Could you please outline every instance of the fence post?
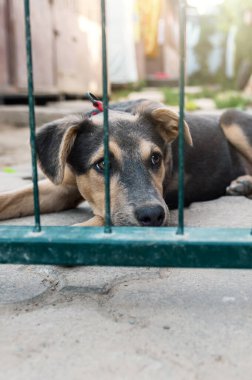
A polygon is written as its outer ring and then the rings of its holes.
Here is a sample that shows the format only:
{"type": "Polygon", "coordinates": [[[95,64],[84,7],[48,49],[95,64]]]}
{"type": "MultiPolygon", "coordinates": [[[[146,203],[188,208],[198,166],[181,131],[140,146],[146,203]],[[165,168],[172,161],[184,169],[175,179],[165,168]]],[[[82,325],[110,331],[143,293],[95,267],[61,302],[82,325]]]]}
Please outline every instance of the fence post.
{"type": "Polygon", "coordinates": [[[105,226],[104,233],[111,233],[111,226],[110,203],[110,169],[109,146],[109,134],[108,111],[108,92],[107,69],[107,61],[106,38],[106,7],[105,0],[101,0],[102,25],[102,64],[103,86],[103,107],[104,109],[103,113],[104,121],[104,153],[105,175],[105,226]]]}
{"type": "Polygon", "coordinates": [[[184,103],[185,71],[185,43],[186,21],[186,0],[179,0],[179,16],[180,24],[179,22],[180,30],[180,85],[179,83],[180,90],[179,113],[179,145],[178,149],[179,159],[179,164],[178,197],[178,225],[177,234],[181,235],[184,234],[184,103]]]}
{"type": "Polygon", "coordinates": [[[34,231],[38,232],[41,231],[40,218],[39,196],[38,185],[37,162],[36,148],[35,137],[35,121],[34,98],[33,73],[32,54],[31,28],[30,23],[30,0],[24,0],[25,18],[26,42],[27,66],[28,88],[29,114],[30,137],[32,168],[33,191],[34,201],[34,208],[35,222],[34,231]]]}

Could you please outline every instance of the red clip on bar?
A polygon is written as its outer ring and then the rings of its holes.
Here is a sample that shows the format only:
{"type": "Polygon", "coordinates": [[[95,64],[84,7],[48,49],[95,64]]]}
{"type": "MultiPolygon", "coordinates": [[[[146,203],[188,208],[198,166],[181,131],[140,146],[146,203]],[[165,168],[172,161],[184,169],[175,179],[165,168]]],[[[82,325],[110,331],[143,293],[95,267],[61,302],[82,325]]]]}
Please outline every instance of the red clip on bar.
{"type": "Polygon", "coordinates": [[[101,112],[103,112],[103,105],[102,101],[98,100],[96,96],[89,92],[88,94],[87,92],[87,95],[89,99],[92,103],[95,108],[96,108],[101,112]]]}

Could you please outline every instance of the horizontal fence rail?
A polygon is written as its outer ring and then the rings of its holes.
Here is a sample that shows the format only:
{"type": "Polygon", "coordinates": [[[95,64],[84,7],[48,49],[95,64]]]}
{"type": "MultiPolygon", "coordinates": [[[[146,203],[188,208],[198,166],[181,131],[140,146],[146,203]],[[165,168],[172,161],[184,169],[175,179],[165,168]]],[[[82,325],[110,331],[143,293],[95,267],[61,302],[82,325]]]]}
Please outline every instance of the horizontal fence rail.
{"type": "Polygon", "coordinates": [[[184,235],[177,235],[176,228],[161,228],[114,227],[112,234],[105,233],[103,228],[89,227],[44,227],[42,232],[36,234],[30,227],[0,227],[0,263],[76,265],[129,266],[182,267],[213,268],[252,268],[252,238],[249,229],[209,229],[187,228],[184,235]]]}
{"type": "Polygon", "coordinates": [[[74,265],[144,266],[168,267],[223,268],[252,268],[252,230],[245,228],[241,229],[215,228],[184,228],[184,138],[183,134],[185,65],[185,36],[186,14],[186,0],[180,0],[180,111],[179,134],[179,201],[178,228],[161,227],[157,228],[123,227],[111,227],[110,204],[109,141],[109,125],[107,65],[106,40],[106,13],[105,0],[101,0],[102,28],[103,95],[104,119],[104,152],[105,174],[105,227],[40,227],[40,216],[35,139],[35,119],[33,85],[32,55],[29,0],[24,0],[25,10],[27,58],[30,122],[30,139],[31,143],[34,196],[35,227],[5,226],[0,226],[0,263],[74,265]]]}

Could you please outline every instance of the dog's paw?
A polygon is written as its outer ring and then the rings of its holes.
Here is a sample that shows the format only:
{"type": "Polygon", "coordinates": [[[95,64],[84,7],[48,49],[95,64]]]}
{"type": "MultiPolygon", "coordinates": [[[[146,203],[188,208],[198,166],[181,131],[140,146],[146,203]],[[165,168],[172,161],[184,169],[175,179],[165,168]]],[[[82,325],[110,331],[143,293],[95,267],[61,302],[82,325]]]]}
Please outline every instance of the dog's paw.
{"type": "Polygon", "coordinates": [[[104,226],[104,219],[102,217],[98,216],[94,216],[94,217],[82,223],[78,223],[73,225],[75,227],[81,227],[90,226],[99,227],[104,226]]]}
{"type": "Polygon", "coordinates": [[[248,175],[243,176],[239,177],[236,180],[232,181],[229,187],[227,187],[226,192],[229,195],[238,196],[242,196],[240,195],[246,196],[250,198],[252,198],[252,176],[248,175]]]}

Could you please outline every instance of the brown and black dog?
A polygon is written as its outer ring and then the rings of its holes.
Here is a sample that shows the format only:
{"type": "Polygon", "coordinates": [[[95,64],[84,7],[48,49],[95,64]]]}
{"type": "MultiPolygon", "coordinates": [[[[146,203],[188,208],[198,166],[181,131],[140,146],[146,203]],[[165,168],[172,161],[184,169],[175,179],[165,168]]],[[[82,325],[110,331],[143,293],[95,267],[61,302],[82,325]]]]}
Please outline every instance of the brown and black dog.
{"type": "MultiPolygon", "coordinates": [[[[143,100],[134,102],[118,103],[110,107],[109,116],[110,140],[109,144],[111,172],[111,217],[113,225],[142,226],[165,226],[169,224],[169,207],[177,207],[178,171],[178,115],[164,105],[143,100]]],[[[87,200],[92,208],[95,217],[79,225],[88,226],[100,226],[104,224],[104,186],[103,113],[93,114],[77,114],[45,125],[38,130],[36,142],[39,162],[44,173],[48,179],[39,182],[41,213],[55,212],[76,207],[83,199],[87,200]]],[[[189,115],[185,116],[184,130],[185,142],[185,205],[192,202],[210,200],[226,194],[233,195],[244,195],[252,198],[252,116],[236,110],[229,110],[220,117],[189,115]]],[[[0,194],[0,220],[33,214],[33,198],[32,185],[22,190],[0,194]]]]}

